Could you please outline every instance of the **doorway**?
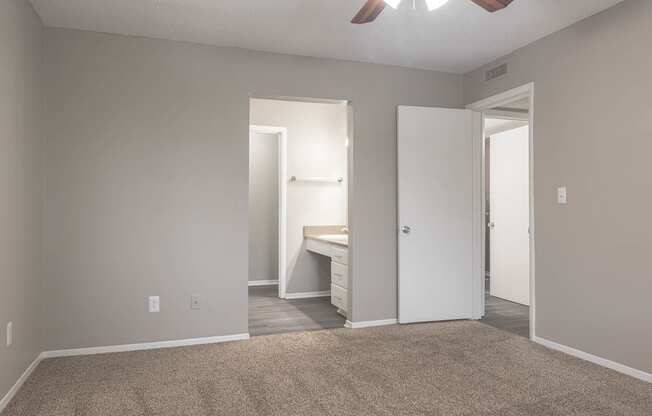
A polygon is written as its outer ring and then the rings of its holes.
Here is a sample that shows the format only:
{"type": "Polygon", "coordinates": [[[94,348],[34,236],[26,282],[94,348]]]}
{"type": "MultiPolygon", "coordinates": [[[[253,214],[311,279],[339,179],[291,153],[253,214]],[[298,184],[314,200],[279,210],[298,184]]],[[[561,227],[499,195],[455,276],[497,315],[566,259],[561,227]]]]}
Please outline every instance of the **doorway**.
{"type": "Polygon", "coordinates": [[[348,282],[341,276],[347,276],[348,222],[349,104],[345,101],[289,99],[250,99],[249,258],[249,331],[252,336],[289,332],[344,327],[347,307],[341,301],[346,299],[348,282]],[[333,270],[337,271],[337,292],[334,296],[333,270]],[[338,249],[330,250],[330,243],[338,249]]]}
{"type": "Polygon", "coordinates": [[[488,324],[525,337],[529,337],[529,173],[529,127],[527,123],[527,104],[514,103],[512,107],[506,108],[499,113],[485,112],[485,173],[486,233],[485,296],[486,308],[483,321],[488,324]]]}
{"type": "MultiPolygon", "coordinates": [[[[521,142],[525,156],[520,159],[525,172],[520,175],[521,184],[529,188],[521,196],[523,230],[525,238],[518,239],[525,261],[517,268],[525,278],[525,295],[520,291],[522,298],[529,298],[529,308],[521,315],[526,328],[519,328],[521,334],[534,338],[534,242],[532,178],[533,174],[533,83],[470,105],[467,109],[453,109],[398,106],[398,317],[399,323],[429,322],[462,319],[489,319],[495,297],[486,298],[486,284],[491,291],[491,282],[486,281],[486,261],[491,266],[491,251],[486,255],[487,241],[487,202],[485,198],[485,116],[489,114],[506,119],[509,113],[519,113],[519,117],[527,120],[526,145],[521,142]],[[518,110],[511,106],[520,102],[528,106],[518,110]]],[[[493,269],[500,263],[505,268],[505,255],[494,259],[493,269]]],[[[499,211],[510,218],[511,203],[507,203],[507,212],[499,211]]],[[[494,288],[500,288],[502,279],[498,279],[494,288]]],[[[503,324],[512,311],[503,311],[508,315],[503,317],[503,324]]],[[[503,235],[502,241],[510,241],[503,235]]]]}
{"type": "Polygon", "coordinates": [[[534,338],[534,239],[533,172],[533,85],[529,84],[473,104],[469,108],[482,113],[483,123],[482,136],[483,190],[483,272],[479,282],[482,287],[482,322],[524,337],[534,338]]]}

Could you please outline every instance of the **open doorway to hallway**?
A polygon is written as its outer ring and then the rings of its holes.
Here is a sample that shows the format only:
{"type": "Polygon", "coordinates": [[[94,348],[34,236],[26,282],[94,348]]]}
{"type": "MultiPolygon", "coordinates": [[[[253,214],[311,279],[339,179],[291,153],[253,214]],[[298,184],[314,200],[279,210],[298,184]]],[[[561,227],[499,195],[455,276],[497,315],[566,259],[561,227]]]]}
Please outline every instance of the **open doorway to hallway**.
{"type": "Polygon", "coordinates": [[[349,310],[348,293],[349,281],[348,250],[349,226],[348,220],[349,106],[347,101],[288,99],[250,99],[249,249],[249,332],[251,336],[288,332],[343,327],[349,310]]]}
{"type": "Polygon", "coordinates": [[[485,314],[482,321],[490,325],[529,338],[530,274],[530,172],[529,96],[510,102],[502,103],[498,106],[484,112],[485,214],[485,314]]]}

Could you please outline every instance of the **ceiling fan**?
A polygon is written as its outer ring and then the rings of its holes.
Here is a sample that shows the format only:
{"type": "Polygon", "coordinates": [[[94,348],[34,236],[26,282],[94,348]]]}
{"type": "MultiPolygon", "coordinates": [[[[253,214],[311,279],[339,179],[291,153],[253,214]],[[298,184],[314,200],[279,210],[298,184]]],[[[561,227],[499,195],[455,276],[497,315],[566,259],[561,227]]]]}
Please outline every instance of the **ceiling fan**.
{"type": "MultiPolygon", "coordinates": [[[[374,21],[387,5],[396,9],[402,0],[367,0],[364,5],[351,21],[351,23],[358,24],[368,23],[374,21]]],[[[489,12],[495,12],[505,8],[514,0],[471,0],[476,4],[489,12]]],[[[444,5],[449,0],[424,0],[429,11],[431,11],[444,5]]]]}

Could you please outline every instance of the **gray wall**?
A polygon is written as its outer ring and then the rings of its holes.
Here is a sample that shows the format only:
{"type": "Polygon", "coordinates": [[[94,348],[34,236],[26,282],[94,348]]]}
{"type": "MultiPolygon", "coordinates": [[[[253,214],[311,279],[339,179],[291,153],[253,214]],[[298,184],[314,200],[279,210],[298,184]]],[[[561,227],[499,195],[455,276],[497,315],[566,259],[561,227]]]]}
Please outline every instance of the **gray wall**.
{"type": "Polygon", "coordinates": [[[44,284],[44,337],[46,349],[68,348],[231,334],[247,332],[248,216],[248,134],[250,97],[298,96],[352,100],[355,111],[354,191],[350,209],[352,213],[355,273],[352,320],[361,321],[396,317],[396,106],[400,104],[453,107],[462,106],[462,77],[429,71],[274,54],[70,30],[48,29],[46,33],[48,128],[46,172],[47,178],[44,249],[47,274],[44,284]],[[146,296],[161,295],[161,313],[146,313],[146,296]],[[190,294],[202,295],[202,310],[190,311],[190,294]]]}
{"type": "Polygon", "coordinates": [[[287,148],[286,167],[288,176],[343,177],[343,183],[321,183],[289,182],[287,186],[286,209],[286,247],[287,293],[300,293],[322,291],[330,291],[330,258],[306,251],[303,227],[309,225],[345,225],[347,221],[347,150],[345,146],[347,134],[347,107],[345,103],[322,103],[302,102],[262,99],[252,99],[250,107],[250,121],[252,125],[267,125],[287,128],[287,148]]]}
{"type": "Polygon", "coordinates": [[[40,352],[39,329],[39,292],[41,253],[42,163],[42,102],[43,92],[41,86],[42,40],[43,29],[40,21],[27,1],[17,0],[2,0],[0,4],[0,400],[40,352]],[[9,321],[14,321],[14,344],[9,349],[5,346],[6,326],[9,321]]]}
{"type": "Polygon", "coordinates": [[[274,134],[253,133],[250,137],[249,160],[249,275],[249,281],[278,279],[279,221],[279,163],[278,136],[274,134]]]}
{"type": "Polygon", "coordinates": [[[652,328],[650,324],[652,281],[648,260],[652,245],[652,222],[648,219],[652,202],[652,174],[650,170],[650,155],[652,151],[652,84],[649,77],[652,72],[652,2],[645,0],[630,0],[524,48],[496,62],[509,64],[509,75],[489,82],[483,82],[482,71],[492,65],[464,76],[465,103],[471,102],[531,81],[535,81],[535,153],[536,299],[536,335],[652,373],[652,328]],[[556,205],[556,187],[567,184],[569,205],[556,205]]]}

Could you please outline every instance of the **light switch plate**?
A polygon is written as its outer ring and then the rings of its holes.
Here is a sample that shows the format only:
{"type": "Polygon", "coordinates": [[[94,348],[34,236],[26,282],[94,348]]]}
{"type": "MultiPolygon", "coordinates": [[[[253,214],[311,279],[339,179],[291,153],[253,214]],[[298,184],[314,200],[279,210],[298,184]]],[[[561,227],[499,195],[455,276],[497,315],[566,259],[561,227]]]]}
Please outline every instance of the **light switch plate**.
{"type": "Polygon", "coordinates": [[[563,187],[559,187],[557,191],[557,200],[558,204],[567,204],[567,189],[564,185],[563,187]]]}
{"type": "Polygon", "coordinates": [[[6,328],[6,346],[8,347],[12,346],[13,342],[13,322],[8,322],[6,328]]]}
{"type": "Polygon", "coordinates": [[[200,299],[199,295],[192,295],[191,298],[191,309],[194,310],[199,310],[200,308],[200,299]]]}
{"type": "Polygon", "coordinates": [[[148,305],[149,307],[148,309],[150,313],[156,313],[160,312],[160,300],[159,296],[150,296],[148,305]]]}

